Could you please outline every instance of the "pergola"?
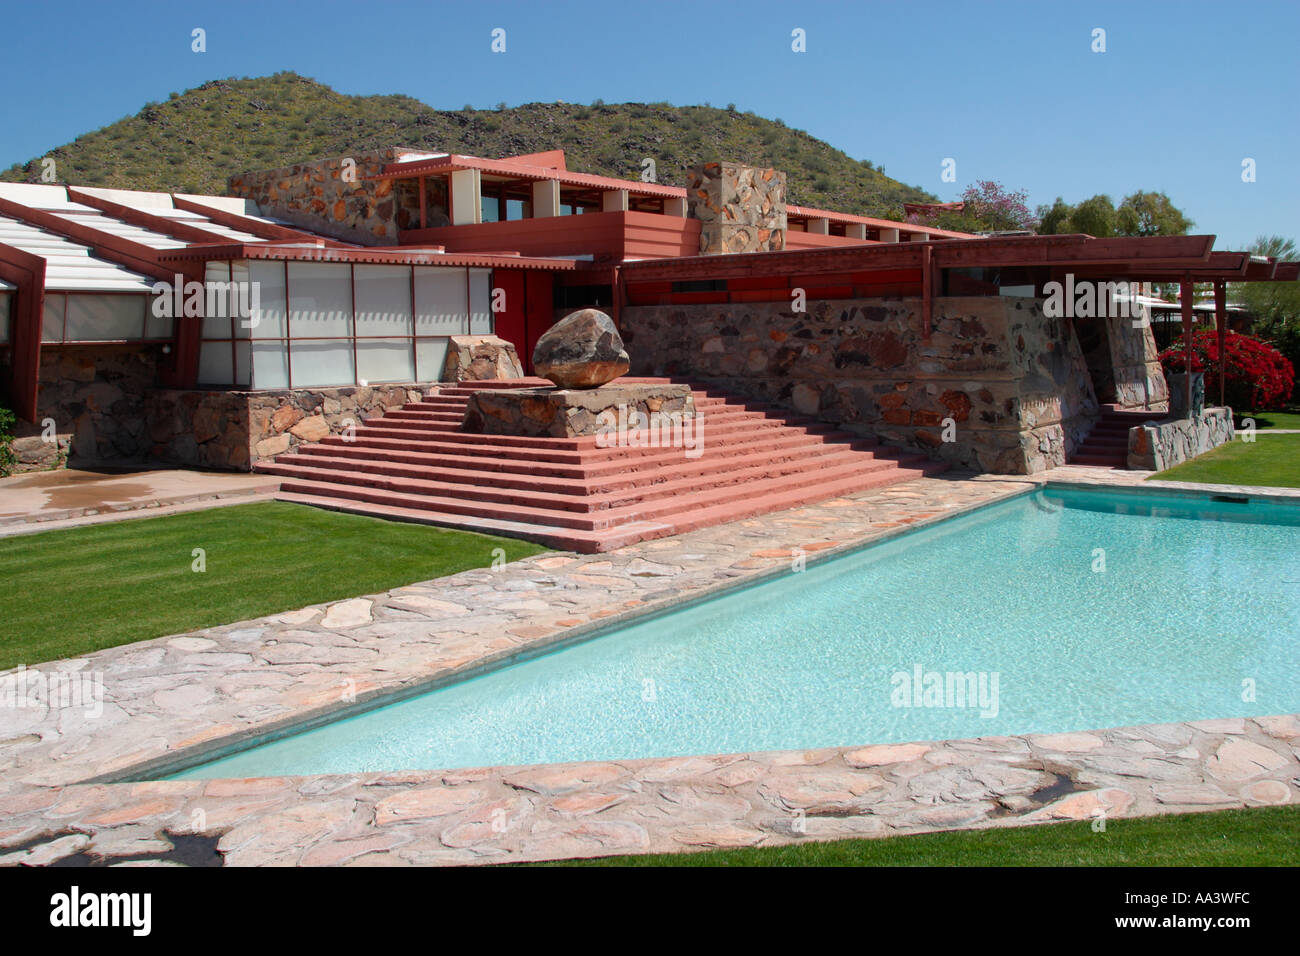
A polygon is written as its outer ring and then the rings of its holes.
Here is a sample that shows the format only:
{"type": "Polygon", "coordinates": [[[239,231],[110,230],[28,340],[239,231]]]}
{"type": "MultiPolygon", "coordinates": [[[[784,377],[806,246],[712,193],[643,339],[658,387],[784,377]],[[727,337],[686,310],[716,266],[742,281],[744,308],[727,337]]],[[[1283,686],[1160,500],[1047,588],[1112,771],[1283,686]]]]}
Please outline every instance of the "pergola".
{"type": "MultiPolygon", "coordinates": [[[[683,301],[753,301],[758,288],[788,296],[788,290],[806,283],[834,290],[833,297],[869,296],[874,274],[908,275],[908,287],[922,298],[922,327],[925,338],[931,334],[934,299],[943,294],[953,270],[993,270],[1020,275],[1040,293],[1047,282],[1063,280],[1068,273],[1077,280],[1179,283],[1181,290],[1184,345],[1191,359],[1193,321],[1193,283],[1214,283],[1220,355],[1226,334],[1226,283],[1300,280],[1300,262],[1285,262],[1246,253],[1214,251],[1214,235],[1104,238],[1076,235],[993,237],[960,241],[942,240],[726,256],[703,256],[625,263],[615,271],[619,304],[630,291],[634,303],[683,301]],[[711,298],[675,299],[676,288],[706,279],[727,287],[707,293],[711,298]],[[648,299],[644,290],[654,290],[648,299]]],[[[1220,371],[1220,402],[1224,396],[1223,375],[1220,371]]],[[[1191,377],[1187,377],[1187,399],[1190,406],[1191,377]]]]}

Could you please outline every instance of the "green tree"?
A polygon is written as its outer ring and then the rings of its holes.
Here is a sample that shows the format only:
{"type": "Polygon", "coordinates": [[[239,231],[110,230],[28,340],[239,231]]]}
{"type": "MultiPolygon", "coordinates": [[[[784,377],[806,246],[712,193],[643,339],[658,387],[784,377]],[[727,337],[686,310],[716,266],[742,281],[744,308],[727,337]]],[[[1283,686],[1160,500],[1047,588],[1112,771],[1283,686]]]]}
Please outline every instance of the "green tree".
{"type": "MultiPolygon", "coordinates": [[[[1254,318],[1253,333],[1285,355],[1296,368],[1300,370],[1300,282],[1252,282],[1231,284],[1228,289],[1228,300],[1245,305],[1254,318]]],[[[1248,251],[1255,255],[1266,256],[1282,261],[1293,261],[1300,257],[1295,241],[1281,236],[1258,236],[1248,251]]],[[[1294,401],[1300,396],[1292,395],[1294,401]]]]}
{"type": "Polygon", "coordinates": [[[1041,205],[1036,210],[1039,221],[1037,232],[1042,235],[1064,234],[1070,232],[1069,223],[1074,207],[1064,201],[1059,195],[1051,206],[1041,205]]]}
{"type": "Polygon", "coordinates": [[[1160,236],[1185,235],[1194,223],[1172,204],[1167,195],[1162,192],[1149,192],[1139,191],[1125,198],[1117,211],[1116,220],[1117,234],[1125,236],[1160,236]]]}
{"type": "Polygon", "coordinates": [[[1117,219],[1117,211],[1110,197],[1104,194],[1098,194],[1079,203],[1070,213],[1068,221],[1070,233],[1081,233],[1097,237],[1108,237],[1116,235],[1117,219]]]}

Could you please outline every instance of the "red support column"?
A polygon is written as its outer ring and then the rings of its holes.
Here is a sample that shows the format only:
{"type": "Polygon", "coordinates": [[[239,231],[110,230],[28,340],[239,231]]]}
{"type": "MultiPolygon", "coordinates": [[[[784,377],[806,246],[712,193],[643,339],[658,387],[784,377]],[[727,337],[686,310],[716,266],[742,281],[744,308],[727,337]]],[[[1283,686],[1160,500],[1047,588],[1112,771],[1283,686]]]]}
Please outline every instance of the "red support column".
{"type": "Polygon", "coordinates": [[[0,246],[0,277],[16,286],[11,296],[10,335],[10,380],[8,384],[14,412],[19,419],[34,424],[37,419],[37,410],[46,260],[13,247],[0,246]]]}
{"type": "Polygon", "coordinates": [[[932,327],[934,288],[934,265],[933,246],[926,244],[924,248],[922,263],[922,331],[924,340],[930,340],[932,327]]]}
{"type": "Polygon", "coordinates": [[[1219,361],[1219,405],[1226,405],[1225,394],[1225,357],[1227,316],[1226,311],[1226,287],[1224,281],[1216,281],[1214,286],[1216,324],[1219,361]]]}
{"type": "Polygon", "coordinates": [[[1190,279],[1185,279],[1180,282],[1180,304],[1184,338],[1185,360],[1185,409],[1191,418],[1192,396],[1193,342],[1193,285],[1190,279]]]}

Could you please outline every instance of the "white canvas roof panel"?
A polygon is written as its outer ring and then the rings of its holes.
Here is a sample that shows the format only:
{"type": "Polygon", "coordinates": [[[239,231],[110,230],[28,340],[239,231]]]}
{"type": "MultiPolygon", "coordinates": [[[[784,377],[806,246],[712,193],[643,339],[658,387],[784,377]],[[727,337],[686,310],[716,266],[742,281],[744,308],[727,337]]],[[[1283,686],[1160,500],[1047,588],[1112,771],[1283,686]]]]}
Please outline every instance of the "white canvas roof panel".
{"type": "Polygon", "coordinates": [[[16,220],[0,215],[0,243],[46,259],[46,291],[125,292],[150,292],[154,280],[94,255],[90,248],[16,220]]]}

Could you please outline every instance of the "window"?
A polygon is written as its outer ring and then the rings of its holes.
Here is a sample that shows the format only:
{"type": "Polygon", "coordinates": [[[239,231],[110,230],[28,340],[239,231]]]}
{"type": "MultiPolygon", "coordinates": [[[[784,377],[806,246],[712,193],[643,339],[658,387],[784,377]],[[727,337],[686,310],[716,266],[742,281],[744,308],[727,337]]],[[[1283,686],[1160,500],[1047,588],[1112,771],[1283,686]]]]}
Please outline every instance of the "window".
{"type": "Polygon", "coordinates": [[[103,294],[46,292],[44,299],[41,340],[45,343],[170,341],[172,335],[172,319],[153,316],[150,296],[141,294],[103,294]]]}
{"type": "MultiPolygon", "coordinates": [[[[232,305],[210,300],[200,348],[200,383],[207,385],[245,385],[255,388],[322,387],[439,380],[450,334],[491,333],[491,270],[444,267],[269,261],[209,262],[206,278],[210,286],[247,284],[256,293],[250,297],[253,308],[241,312],[232,305]]],[[[228,303],[245,302],[232,290],[228,303]]]]}
{"type": "Polygon", "coordinates": [[[0,291],[0,344],[6,344],[10,342],[10,304],[12,296],[8,291],[0,291]]]}

